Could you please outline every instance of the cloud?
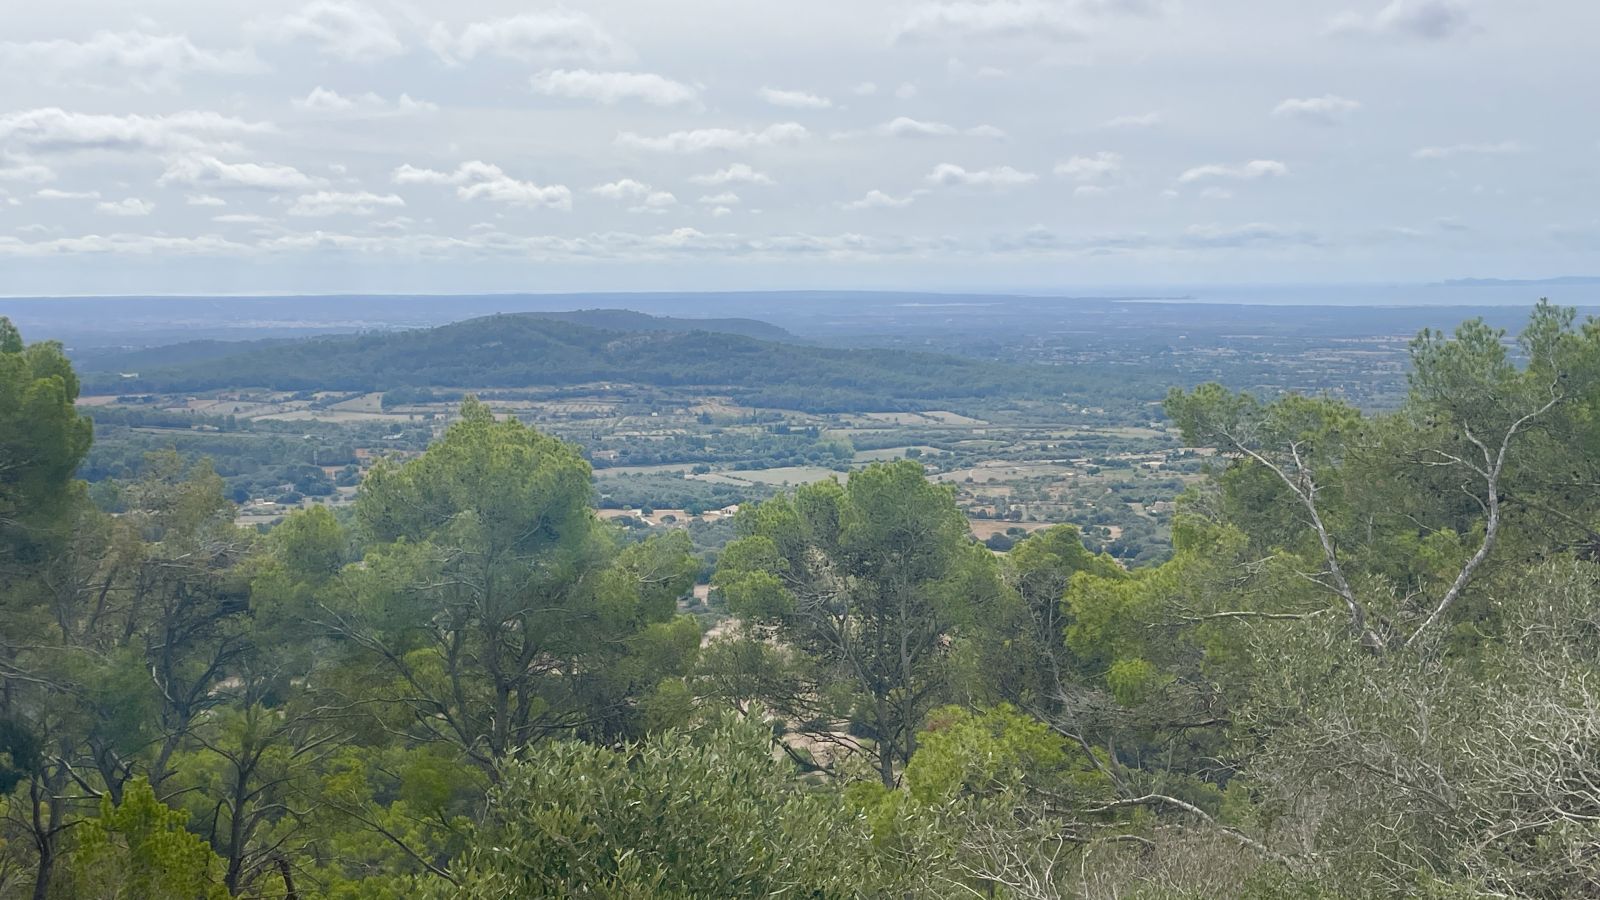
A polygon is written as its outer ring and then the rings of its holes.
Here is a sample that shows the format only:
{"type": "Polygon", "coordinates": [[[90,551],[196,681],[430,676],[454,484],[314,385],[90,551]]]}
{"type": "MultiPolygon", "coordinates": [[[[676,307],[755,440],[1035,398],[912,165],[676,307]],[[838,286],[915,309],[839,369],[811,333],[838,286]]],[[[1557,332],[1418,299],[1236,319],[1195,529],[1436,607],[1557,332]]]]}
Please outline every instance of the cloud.
{"type": "Polygon", "coordinates": [[[545,71],[532,77],[533,90],[543,95],[595,101],[607,105],[614,105],[624,100],[635,99],[657,106],[687,105],[698,102],[699,92],[695,88],[656,74],[628,72],[597,72],[581,69],[545,71]]]}
{"type": "Polygon", "coordinates": [[[146,257],[160,255],[239,255],[248,253],[253,249],[248,245],[232,242],[217,236],[185,237],[120,233],[107,235],[96,234],[31,242],[0,238],[0,255],[15,256],[51,256],[65,254],[114,254],[146,257]]]}
{"type": "Polygon", "coordinates": [[[154,204],[139,198],[128,198],[118,201],[97,203],[96,210],[99,214],[123,217],[141,217],[150,215],[154,210],[154,204]]]}
{"type": "Polygon", "coordinates": [[[738,194],[729,191],[725,191],[714,195],[701,196],[697,202],[703,205],[718,206],[730,206],[739,205],[742,201],[738,194]]]}
{"type": "Polygon", "coordinates": [[[1122,170],[1122,158],[1118,153],[1102,151],[1092,156],[1074,156],[1056,165],[1053,170],[1055,175],[1083,183],[1098,182],[1115,175],[1122,170]]]}
{"type": "Polygon", "coordinates": [[[803,91],[774,89],[770,87],[763,87],[759,93],[767,103],[775,106],[798,109],[828,109],[834,106],[832,99],[803,91]]]}
{"type": "Polygon", "coordinates": [[[878,91],[878,85],[870,81],[865,81],[858,84],[851,89],[852,93],[858,96],[868,96],[875,95],[878,91]]]}
{"type": "Polygon", "coordinates": [[[530,182],[515,179],[505,173],[499,166],[476,160],[460,164],[454,172],[445,172],[419,168],[406,164],[397,168],[392,175],[392,181],[397,184],[434,184],[455,186],[457,196],[463,200],[485,199],[517,206],[551,208],[569,212],[572,207],[572,195],[570,189],[562,185],[543,186],[530,182]]]}
{"type": "Polygon", "coordinates": [[[1362,108],[1362,104],[1357,101],[1330,94],[1319,97],[1307,98],[1290,98],[1283,101],[1274,108],[1273,115],[1280,117],[1291,118],[1322,124],[1337,124],[1346,120],[1354,113],[1362,108]]]}
{"type": "Polygon", "coordinates": [[[172,160],[157,183],[161,185],[177,184],[212,189],[246,189],[270,191],[282,191],[318,187],[325,183],[324,179],[308,175],[291,166],[267,163],[228,163],[208,155],[189,155],[172,160]]]}
{"type": "Polygon", "coordinates": [[[693,153],[711,150],[736,150],[798,142],[809,137],[809,131],[797,123],[790,122],[771,125],[759,131],[718,128],[699,129],[673,132],[662,137],[644,137],[632,132],[624,132],[618,135],[616,143],[622,146],[662,152],[693,153]]]}
{"type": "Polygon", "coordinates": [[[1322,242],[1318,236],[1305,230],[1289,229],[1266,223],[1249,223],[1241,226],[1205,225],[1193,225],[1186,229],[1176,242],[1179,247],[1196,248],[1236,248],[1261,244],[1295,245],[1300,244],[1316,244],[1322,242]]]}
{"type": "MultiPolygon", "coordinates": [[[[872,133],[885,137],[906,138],[944,137],[961,135],[992,139],[1003,139],[1007,136],[1004,131],[994,126],[985,124],[963,129],[942,122],[924,121],[902,116],[873,127],[872,133]]],[[[838,137],[854,136],[857,132],[834,135],[838,137]]]]}
{"type": "Polygon", "coordinates": [[[224,224],[260,224],[273,221],[269,218],[258,214],[224,214],[211,217],[212,221],[224,224]]]}
{"type": "Polygon", "coordinates": [[[599,185],[590,189],[590,193],[609,199],[629,199],[648,195],[651,190],[650,186],[631,178],[626,178],[618,181],[599,185]]]}
{"type": "Polygon", "coordinates": [[[842,209],[855,211],[862,210],[892,208],[904,208],[914,203],[917,198],[925,194],[924,190],[913,191],[902,197],[894,197],[880,190],[874,189],[869,191],[860,199],[841,204],[842,209]]]}
{"type": "Polygon", "coordinates": [[[674,194],[664,191],[651,191],[644,197],[643,202],[633,207],[630,211],[651,211],[658,210],[663,211],[667,208],[677,204],[677,200],[674,194]]]}
{"type": "Polygon", "coordinates": [[[0,181],[6,181],[36,183],[41,183],[54,180],[56,176],[54,171],[46,166],[31,162],[0,159],[0,181]]]}
{"type": "Polygon", "coordinates": [[[428,39],[429,46],[445,63],[458,64],[488,54],[531,62],[568,62],[611,63],[631,58],[631,51],[588,15],[579,12],[558,9],[469,24],[454,36],[444,25],[435,26],[428,39]]]}
{"type": "Polygon", "coordinates": [[[1057,0],[951,0],[951,2],[925,2],[917,5],[892,28],[890,36],[893,42],[904,43],[939,40],[997,39],[1001,40],[1030,39],[1065,41],[1082,39],[1085,35],[1080,25],[1071,15],[1071,4],[1057,0]]]}
{"type": "Polygon", "coordinates": [[[270,132],[274,129],[267,123],[253,123],[211,112],[190,111],[161,116],[84,114],[68,112],[56,106],[0,115],[0,143],[13,143],[40,152],[67,152],[89,150],[124,151],[157,151],[223,149],[235,146],[230,139],[244,135],[270,132]]]}
{"type": "Polygon", "coordinates": [[[201,207],[222,207],[227,205],[226,200],[212,195],[199,194],[197,195],[188,195],[185,199],[186,205],[201,207]]]}
{"type": "Polygon", "coordinates": [[[303,217],[324,217],[338,215],[370,215],[382,208],[405,207],[405,201],[395,193],[380,195],[368,192],[344,192],[322,191],[299,196],[287,211],[289,215],[303,217]]]}
{"type": "Polygon", "coordinates": [[[713,173],[691,176],[689,180],[698,185],[716,186],[732,184],[772,185],[776,183],[772,178],[744,163],[735,163],[713,173]]]}
{"type": "Polygon", "coordinates": [[[677,204],[676,196],[669,192],[656,190],[646,184],[631,178],[626,178],[618,181],[599,185],[591,188],[589,192],[601,197],[614,200],[628,200],[637,201],[629,210],[633,212],[664,212],[667,208],[677,204]]]}
{"type": "Polygon", "coordinates": [[[1009,166],[1002,166],[971,171],[953,163],[942,163],[935,167],[925,178],[929,183],[944,186],[958,186],[1004,188],[1030,183],[1038,179],[1035,173],[1023,172],[1009,166]]]}
{"type": "Polygon", "coordinates": [[[1153,111],[1148,113],[1123,115],[1115,117],[1102,123],[1100,127],[1106,129],[1150,128],[1162,124],[1164,116],[1160,111],[1153,111]]]}
{"type": "Polygon", "coordinates": [[[101,29],[85,40],[58,39],[21,42],[0,42],[0,62],[28,73],[31,79],[101,81],[113,79],[143,88],[169,87],[181,76],[197,73],[237,74],[259,72],[264,68],[250,51],[213,51],[200,49],[187,36],[179,34],[154,34],[138,31],[116,32],[101,29]]]}
{"type": "Polygon", "coordinates": [[[1417,149],[1411,154],[1414,159],[1425,160],[1437,160],[1466,155],[1490,156],[1497,155],[1509,155],[1524,152],[1526,148],[1516,141],[1504,141],[1496,143],[1467,143],[1444,146],[1430,146],[1417,149]]]}
{"type": "Polygon", "coordinates": [[[33,196],[37,199],[50,200],[98,200],[101,196],[100,191],[68,191],[48,188],[36,191],[33,196]]]}
{"type": "Polygon", "coordinates": [[[295,107],[304,111],[322,114],[385,116],[413,115],[437,112],[440,107],[432,102],[416,100],[404,93],[392,104],[381,96],[372,92],[350,96],[343,95],[317,85],[305,98],[292,101],[295,107]]]}
{"type": "Polygon", "coordinates": [[[959,130],[953,126],[944,123],[923,121],[901,116],[877,126],[874,131],[881,135],[895,137],[917,137],[946,136],[958,134],[959,130]]]}
{"type": "Polygon", "coordinates": [[[257,27],[271,35],[286,40],[304,40],[313,43],[322,54],[352,62],[369,63],[397,56],[407,49],[385,16],[371,7],[360,3],[316,0],[298,11],[277,19],[258,23],[257,27]]]}
{"type": "Polygon", "coordinates": [[[1330,31],[1342,34],[1370,34],[1389,37],[1429,40],[1445,40],[1470,31],[1472,26],[1470,14],[1463,0],[1392,0],[1375,14],[1367,15],[1351,12],[1336,17],[1330,24],[1330,31]]]}
{"type": "Polygon", "coordinates": [[[1234,198],[1234,193],[1230,190],[1215,186],[1204,188],[1199,194],[1200,199],[1213,200],[1227,200],[1234,198]]]}
{"type": "Polygon", "coordinates": [[[1254,180],[1265,178],[1286,176],[1289,168],[1283,163],[1273,160],[1254,160],[1241,165],[1229,165],[1213,164],[1194,167],[1183,172],[1178,179],[1181,184],[1215,179],[1254,180]]]}

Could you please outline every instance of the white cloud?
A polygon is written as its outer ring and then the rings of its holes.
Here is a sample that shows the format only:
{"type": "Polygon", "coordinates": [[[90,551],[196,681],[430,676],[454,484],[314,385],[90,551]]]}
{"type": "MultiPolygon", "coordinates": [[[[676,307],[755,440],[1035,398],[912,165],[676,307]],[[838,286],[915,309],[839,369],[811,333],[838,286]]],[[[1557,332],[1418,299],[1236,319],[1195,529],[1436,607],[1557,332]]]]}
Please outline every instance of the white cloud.
{"type": "Polygon", "coordinates": [[[342,95],[333,90],[317,86],[305,98],[292,101],[295,107],[308,112],[345,115],[358,114],[374,116],[408,115],[438,112],[439,106],[431,102],[416,100],[404,93],[392,104],[380,95],[370,92],[352,96],[342,95]]]}
{"type": "Polygon", "coordinates": [[[1465,3],[1460,0],[1392,0],[1375,14],[1367,15],[1351,12],[1336,17],[1330,24],[1330,30],[1336,33],[1369,33],[1383,36],[1413,38],[1427,40],[1444,40],[1469,31],[1472,27],[1471,16],[1465,3]]]}
{"type": "Polygon", "coordinates": [[[797,123],[790,122],[771,125],[759,131],[722,128],[697,129],[673,132],[661,137],[644,137],[629,131],[619,134],[616,141],[619,145],[660,152],[693,153],[711,150],[735,150],[800,142],[809,136],[809,131],[797,123]]]}
{"type": "Polygon", "coordinates": [[[896,88],[894,94],[897,99],[908,100],[917,96],[919,90],[916,84],[911,82],[904,82],[896,88]]]}
{"type": "Polygon", "coordinates": [[[398,184],[434,184],[455,186],[457,196],[463,200],[486,199],[511,205],[531,207],[544,207],[567,211],[572,209],[572,195],[570,189],[562,185],[541,186],[532,182],[518,180],[506,174],[499,166],[476,160],[460,164],[454,172],[447,172],[418,168],[406,163],[395,170],[391,179],[398,184]]]}
{"type": "Polygon", "coordinates": [[[1198,195],[1201,199],[1212,200],[1225,200],[1232,199],[1234,195],[1232,191],[1227,189],[1215,186],[1204,188],[1198,195]]]}
{"type": "Polygon", "coordinates": [[[697,202],[703,205],[720,206],[730,206],[739,205],[742,201],[738,194],[730,191],[726,191],[713,195],[701,196],[697,202]]]}
{"type": "Polygon", "coordinates": [[[1002,166],[976,170],[969,170],[953,163],[943,163],[936,166],[925,178],[930,183],[943,186],[959,186],[1004,188],[1030,183],[1038,179],[1036,174],[1017,170],[1009,166],[1002,166]]]}
{"type": "Polygon", "coordinates": [[[258,72],[263,66],[249,51],[213,51],[200,49],[184,34],[154,34],[138,31],[115,32],[101,29],[85,40],[58,39],[18,42],[0,42],[0,62],[26,72],[28,77],[56,80],[85,80],[113,86],[129,83],[141,88],[168,87],[180,76],[196,73],[236,74],[258,72]]]}
{"type": "Polygon", "coordinates": [[[629,199],[648,195],[651,190],[650,186],[631,178],[626,178],[618,181],[599,185],[590,189],[590,193],[609,199],[629,199]]]}
{"type": "Polygon", "coordinates": [[[901,116],[877,126],[874,130],[880,135],[896,137],[919,137],[956,135],[959,131],[955,127],[944,123],[923,121],[901,116]]]}
{"type": "Polygon", "coordinates": [[[261,224],[272,221],[270,218],[257,214],[224,214],[211,217],[212,221],[224,224],[261,224]]]}
{"type": "Polygon", "coordinates": [[[1432,146],[1420,148],[1412,153],[1413,158],[1421,160],[1445,159],[1466,155],[1509,155],[1524,152],[1526,148],[1516,141],[1504,141],[1496,143],[1467,143],[1444,146],[1432,146]]]}
{"type": "Polygon", "coordinates": [[[277,19],[258,23],[258,27],[281,39],[310,41],[322,54],[353,62],[370,63],[403,54],[406,48],[387,18],[378,10],[360,3],[317,0],[295,12],[277,19]]]}
{"type": "Polygon", "coordinates": [[[926,192],[921,190],[913,191],[902,197],[895,197],[877,189],[869,190],[861,199],[841,204],[842,209],[855,211],[860,210],[907,207],[926,192]]]}
{"type": "Polygon", "coordinates": [[[870,81],[866,81],[858,84],[852,88],[852,93],[858,96],[870,96],[878,93],[878,85],[870,81]]]}
{"type": "Polygon", "coordinates": [[[428,39],[429,47],[447,63],[462,63],[485,54],[545,63],[568,62],[610,63],[630,58],[632,53],[590,16],[575,11],[558,9],[469,24],[455,36],[443,25],[435,26],[428,39]]]}
{"type": "Polygon", "coordinates": [[[162,185],[177,184],[214,189],[226,189],[230,188],[275,191],[302,189],[322,186],[324,179],[308,175],[291,166],[267,163],[228,163],[207,155],[190,155],[173,159],[157,183],[162,185]]]}
{"type": "Polygon", "coordinates": [[[881,136],[901,138],[932,137],[943,137],[961,135],[991,139],[1003,139],[1007,136],[1004,131],[994,126],[985,124],[963,129],[942,122],[924,121],[902,116],[873,127],[873,132],[881,136]]]}
{"type": "Polygon", "coordinates": [[[1118,153],[1103,151],[1091,156],[1074,156],[1054,166],[1054,174],[1082,183],[1097,182],[1115,175],[1122,170],[1122,158],[1118,153]]]}
{"type": "Polygon", "coordinates": [[[382,208],[405,207],[405,201],[394,193],[381,195],[368,192],[345,192],[321,191],[299,196],[287,211],[289,215],[304,217],[324,217],[338,215],[370,215],[382,208]]]}
{"type": "Polygon", "coordinates": [[[1330,94],[1319,97],[1307,98],[1290,98],[1283,101],[1272,111],[1275,116],[1299,119],[1324,124],[1336,124],[1347,119],[1362,107],[1361,102],[1330,94]]]}
{"type": "Polygon", "coordinates": [[[891,30],[891,39],[896,42],[912,42],[930,40],[1014,39],[1077,40],[1085,36],[1081,26],[1071,15],[1070,4],[1056,0],[951,0],[951,2],[924,2],[915,6],[891,30]]]}
{"type": "Polygon", "coordinates": [[[222,207],[227,205],[226,200],[215,196],[202,194],[189,195],[185,197],[186,205],[200,207],[222,207]]]}
{"type": "Polygon", "coordinates": [[[624,100],[635,99],[657,106],[668,106],[692,104],[698,101],[699,93],[695,88],[656,74],[628,72],[598,72],[581,69],[577,70],[551,70],[532,77],[532,89],[541,94],[576,99],[587,99],[611,106],[624,100]]]}
{"type": "Polygon", "coordinates": [[[1258,244],[1294,245],[1299,244],[1315,244],[1320,240],[1316,235],[1303,230],[1287,229],[1268,223],[1257,222],[1238,226],[1228,226],[1212,224],[1189,226],[1175,242],[1181,247],[1202,248],[1235,248],[1258,244]]]}
{"type": "Polygon", "coordinates": [[[23,161],[16,161],[0,159],[0,181],[6,181],[36,183],[41,183],[54,180],[56,176],[54,171],[48,167],[40,164],[23,161]]]}
{"type": "Polygon", "coordinates": [[[33,196],[37,199],[50,200],[99,200],[101,195],[99,191],[67,191],[50,188],[37,190],[33,196]]]}
{"type": "Polygon", "coordinates": [[[667,208],[677,204],[677,198],[671,192],[655,190],[649,185],[632,178],[626,178],[618,181],[599,185],[590,189],[590,193],[612,200],[628,200],[639,201],[629,209],[633,212],[664,212],[667,208]]]}
{"type": "Polygon", "coordinates": [[[630,208],[630,212],[665,212],[668,207],[675,206],[678,202],[674,194],[664,191],[651,191],[646,195],[641,203],[630,208]]]}
{"type": "Polygon", "coordinates": [[[713,173],[691,176],[689,180],[696,184],[711,186],[731,184],[771,185],[776,183],[771,177],[743,163],[735,163],[713,173]]]}
{"type": "Polygon", "coordinates": [[[0,115],[0,143],[13,143],[40,152],[66,152],[88,150],[128,151],[155,151],[221,149],[235,147],[231,139],[244,135],[265,133],[274,130],[270,124],[249,122],[207,111],[189,111],[160,116],[88,114],[68,112],[57,106],[0,115]]]}
{"type": "Polygon", "coordinates": [[[1213,164],[1194,167],[1187,170],[1179,176],[1179,182],[1186,183],[1215,179],[1251,180],[1288,175],[1288,168],[1284,163],[1273,160],[1254,160],[1241,165],[1231,165],[1213,164]]]}
{"type": "Polygon", "coordinates": [[[1132,114],[1117,116],[1101,124],[1100,128],[1113,129],[1150,128],[1162,124],[1164,117],[1158,110],[1141,114],[1132,114]]]}
{"type": "Polygon", "coordinates": [[[808,92],[796,90],[782,90],[764,86],[759,93],[768,104],[781,107],[800,109],[829,109],[834,105],[831,99],[808,92]]]}
{"type": "Polygon", "coordinates": [[[154,210],[154,204],[139,198],[128,198],[118,201],[97,203],[96,210],[99,214],[123,217],[141,217],[150,215],[154,210]]]}

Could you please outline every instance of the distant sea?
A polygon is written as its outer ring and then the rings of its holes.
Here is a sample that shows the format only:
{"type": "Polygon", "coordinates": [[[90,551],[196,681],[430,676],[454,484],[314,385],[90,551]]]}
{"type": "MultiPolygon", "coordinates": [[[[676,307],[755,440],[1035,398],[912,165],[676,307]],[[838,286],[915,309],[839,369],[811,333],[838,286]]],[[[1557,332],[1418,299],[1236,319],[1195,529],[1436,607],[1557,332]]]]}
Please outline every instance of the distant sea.
{"type": "Polygon", "coordinates": [[[1103,288],[1093,292],[1102,297],[1129,297],[1131,302],[1194,302],[1199,303],[1284,306],[1428,306],[1459,307],[1528,306],[1542,297],[1565,306],[1600,307],[1600,277],[1576,277],[1525,281],[1465,280],[1420,284],[1285,285],[1210,285],[1189,287],[1103,288]]]}

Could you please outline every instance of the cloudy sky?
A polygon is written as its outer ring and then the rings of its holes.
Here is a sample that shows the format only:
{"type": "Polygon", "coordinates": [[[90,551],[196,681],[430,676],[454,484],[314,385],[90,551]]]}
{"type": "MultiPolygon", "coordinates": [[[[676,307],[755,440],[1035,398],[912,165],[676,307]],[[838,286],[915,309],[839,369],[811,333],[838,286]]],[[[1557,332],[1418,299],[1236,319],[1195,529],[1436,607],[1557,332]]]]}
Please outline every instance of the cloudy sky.
{"type": "Polygon", "coordinates": [[[0,294],[677,289],[813,287],[1053,289],[1122,284],[1368,281],[1596,274],[1600,235],[1600,3],[1584,0],[594,0],[560,5],[528,0],[206,0],[59,0],[9,5],[0,39],[0,294]]]}

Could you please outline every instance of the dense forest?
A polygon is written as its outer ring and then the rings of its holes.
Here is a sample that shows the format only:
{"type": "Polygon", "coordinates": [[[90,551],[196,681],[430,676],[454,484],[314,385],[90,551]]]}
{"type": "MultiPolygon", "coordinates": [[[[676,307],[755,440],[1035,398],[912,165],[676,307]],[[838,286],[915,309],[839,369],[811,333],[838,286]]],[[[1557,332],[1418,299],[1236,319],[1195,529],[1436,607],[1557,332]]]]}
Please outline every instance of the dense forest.
{"type": "MultiPolygon", "coordinates": [[[[1151,386],[1126,373],[1051,366],[1019,366],[946,355],[897,350],[837,349],[776,342],[723,332],[667,330],[656,317],[606,317],[599,321],[628,327],[627,332],[594,327],[543,314],[496,315],[430,329],[247,344],[237,352],[221,355],[218,341],[177,349],[181,364],[88,376],[91,390],[104,393],[177,392],[252,386],[283,390],[371,391],[398,388],[515,388],[612,382],[665,387],[715,387],[750,405],[820,412],[859,410],[932,409],[949,402],[982,398],[1069,401],[1105,406],[1135,405],[1151,386]],[[645,329],[639,319],[658,323],[645,329]]],[[[146,350],[137,359],[149,362],[155,354],[146,350]]]]}
{"type": "MultiPolygon", "coordinates": [[[[880,463],[743,508],[711,581],[729,616],[710,635],[682,607],[699,570],[683,531],[630,541],[596,518],[590,468],[575,447],[464,399],[459,421],[417,459],[376,465],[346,519],[309,507],[264,534],[238,528],[220,477],[207,466],[158,453],[105,510],[77,475],[93,435],[62,347],[0,332],[0,898],[787,897],[1193,898],[1578,897],[1600,891],[1600,324],[1540,303],[1515,341],[1478,321],[1415,338],[1405,402],[1380,414],[1320,396],[1258,398],[1212,385],[1170,393],[1165,408],[1189,445],[1217,450],[1207,478],[1178,497],[1171,559],[1134,569],[1086,550],[1074,526],[1055,526],[997,554],[971,538],[950,493],[911,458],[880,463]]],[[[288,344],[144,378],[165,388],[239,383],[354,390],[618,377],[713,378],[758,392],[916,399],[927,366],[970,365],[972,391],[1094,391],[1100,382],[1073,371],[1022,370],[916,355],[820,351],[705,333],[627,336],[556,322],[502,316],[429,331],[288,344]]]]}

